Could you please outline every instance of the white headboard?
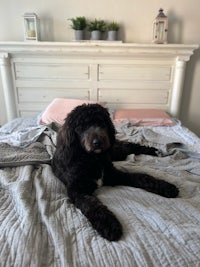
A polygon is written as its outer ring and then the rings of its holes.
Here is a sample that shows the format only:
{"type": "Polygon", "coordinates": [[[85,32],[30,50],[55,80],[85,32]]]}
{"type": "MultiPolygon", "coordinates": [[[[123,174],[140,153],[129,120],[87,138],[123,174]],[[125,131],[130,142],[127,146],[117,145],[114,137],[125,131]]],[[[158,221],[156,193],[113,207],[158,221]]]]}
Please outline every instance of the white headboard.
{"type": "Polygon", "coordinates": [[[165,45],[145,44],[138,44],[114,42],[72,42],[68,43],[46,42],[32,42],[28,43],[22,42],[0,43],[0,63],[2,80],[8,121],[18,116],[30,116],[34,115],[43,110],[55,97],[73,98],[106,101],[108,107],[117,108],[159,108],[168,111],[172,115],[178,117],[185,72],[186,64],[195,49],[197,49],[199,45],[183,45],[169,44],[165,45]]]}

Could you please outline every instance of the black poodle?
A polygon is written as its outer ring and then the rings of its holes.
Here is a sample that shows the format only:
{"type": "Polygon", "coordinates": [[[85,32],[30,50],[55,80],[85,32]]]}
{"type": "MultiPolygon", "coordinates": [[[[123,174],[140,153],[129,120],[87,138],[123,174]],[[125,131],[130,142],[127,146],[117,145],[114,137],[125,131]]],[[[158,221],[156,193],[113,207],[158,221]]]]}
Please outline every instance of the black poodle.
{"type": "Polygon", "coordinates": [[[58,134],[57,143],[57,147],[52,162],[52,167],[55,174],[66,186],[69,199],[88,219],[94,228],[100,235],[108,240],[113,241],[119,240],[122,235],[122,226],[112,212],[104,205],[100,201],[93,193],[99,186],[104,185],[108,186],[123,185],[141,188],[168,198],[175,198],[178,194],[178,189],[173,185],[165,181],[157,179],[149,175],[142,173],[126,173],[114,167],[112,163],[113,160],[121,160],[125,159],[127,155],[132,153],[137,154],[141,153],[146,154],[156,155],[156,149],[127,142],[116,141],[115,136],[115,129],[109,115],[108,110],[97,104],[85,104],[75,108],[67,117],[63,126],[58,134]]]}

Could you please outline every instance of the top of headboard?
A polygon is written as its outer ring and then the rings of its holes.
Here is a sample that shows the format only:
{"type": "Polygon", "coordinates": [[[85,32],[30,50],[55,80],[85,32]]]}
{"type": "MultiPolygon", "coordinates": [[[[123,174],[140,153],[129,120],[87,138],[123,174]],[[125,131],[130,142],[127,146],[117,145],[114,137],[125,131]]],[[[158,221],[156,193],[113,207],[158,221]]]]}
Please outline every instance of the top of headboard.
{"type": "Polygon", "coordinates": [[[124,43],[116,41],[91,41],[87,41],[73,42],[17,42],[0,42],[0,53],[4,52],[12,54],[25,53],[36,53],[38,54],[49,53],[80,54],[93,54],[104,53],[107,55],[118,55],[127,56],[132,55],[153,56],[157,57],[168,56],[177,56],[183,60],[187,61],[193,53],[193,51],[199,47],[199,45],[195,44],[148,44],[128,43],[124,43]]]}
{"type": "Polygon", "coordinates": [[[119,108],[160,108],[166,110],[175,116],[178,116],[183,85],[186,63],[198,45],[171,44],[141,44],[100,41],[96,42],[86,41],[81,42],[0,42],[0,58],[1,74],[6,106],[8,120],[12,119],[17,116],[28,116],[36,113],[41,110],[54,98],[59,97],[106,101],[108,102],[108,107],[119,108]]]}

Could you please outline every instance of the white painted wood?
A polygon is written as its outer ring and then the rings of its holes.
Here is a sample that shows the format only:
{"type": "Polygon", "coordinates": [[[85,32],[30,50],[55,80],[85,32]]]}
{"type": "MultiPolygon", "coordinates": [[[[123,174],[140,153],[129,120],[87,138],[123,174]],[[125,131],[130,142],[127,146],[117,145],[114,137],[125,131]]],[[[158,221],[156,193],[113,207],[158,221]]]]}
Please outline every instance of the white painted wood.
{"type": "Polygon", "coordinates": [[[88,80],[89,78],[89,66],[86,64],[75,64],[73,63],[69,64],[62,64],[54,63],[44,64],[41,62],[40,64],[34,63],[33,64],[27,63],[18,63],[18,61],[15,65],[15,78],[18,79],[69,79],[88,80]]]}
{"type": "Polygon", "coordinates": [[[6,111],[8,120],[11,120],[17,116],[16,104],[14,92],[12,75],[11,70],[11,66],[10,62],[9,55],[8,53],[1,53],[0,56],[0,63],[1,77],[2,81],[3,89],[4,94],[6,111]]]}
{"type": "Polygon", "coordinates": [[[99,80],[130,80],[151,81],[169,81],[171,78],[171,66],[169,65],[164,66],[160,65],[161,64],[154,66],[156,65],[140,64],[134,65],[126,64],[128,65],[121,64],[117,65],[108,65],[110,64],[105,65],[101,64],[99,67],[99,80]]]}
{"type": "Polygon", "coordinates": [[[186,67],[186,63],[187,62],[178,60],[176,61],[175,70],[174,81],[173,86],[171,102],[170,111],[171,114],[178,117],[179,114],[181,101],[182,91],[184,80],[186,67]]]}
{"type": "Polygon", "coordinates": [[[129,103],[133,105],[136,104],[152,104],[156,105],[157,104],[166,105],[168,102],[168,91],[150,90],[139,90],[115,89],[107,89],[103,88],[105,89],[99,89],[99,100],[102,101],[107,101],[113,103],[122,103],[124,104],[129,103]]]}
{"type": "Polygon", "coordinates": [[[119,108],[160,108],[165,110],[177,117],[179,112],[186,65],[194,50],[198,48],[198,45],[188,45],[166,44],[162,45],[146,44],[140,44],[100,42],[72,42],[68,43],[46,42],[29,43],[19,42],[8,42],[4,43],[0,43],[0,55],[1,73],[7,111],[7,116],[9,120],[17,116],[34,116],[45,108],[55,97],[74,98],[89,100],[99,100],[106,101],[108,107],[119,108]]]}
{"type": "Polygon", "coordinates": [[[20,103],[26,103],[30,102],[34,103],[43,102],[49,103],[51,101],[55,98],[73,98],[73,96],[79,96],[79,98],[84,99],[88,99],[87,97],[89,93],[87,88],[56,88],[56,91],[55,88],[42,88],[32,87],[30,88],[22,87],[17,89],[18,101],[20,103]]]}

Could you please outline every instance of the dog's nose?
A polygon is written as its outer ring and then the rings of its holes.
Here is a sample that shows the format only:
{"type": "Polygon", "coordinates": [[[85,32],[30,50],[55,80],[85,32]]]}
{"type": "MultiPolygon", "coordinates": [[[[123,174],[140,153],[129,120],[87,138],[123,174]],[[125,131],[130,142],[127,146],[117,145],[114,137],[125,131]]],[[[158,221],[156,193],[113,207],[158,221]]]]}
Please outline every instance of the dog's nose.
{"type": "Polygon", "coordinates": [[[93,147],[96,148],[97,148],[101,147],[102,143],[102,140],[96,138],[92,140],[94,141],[91,143],[93,143],[93,147]]]}

